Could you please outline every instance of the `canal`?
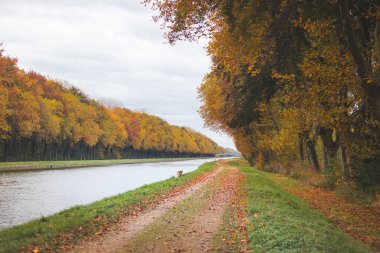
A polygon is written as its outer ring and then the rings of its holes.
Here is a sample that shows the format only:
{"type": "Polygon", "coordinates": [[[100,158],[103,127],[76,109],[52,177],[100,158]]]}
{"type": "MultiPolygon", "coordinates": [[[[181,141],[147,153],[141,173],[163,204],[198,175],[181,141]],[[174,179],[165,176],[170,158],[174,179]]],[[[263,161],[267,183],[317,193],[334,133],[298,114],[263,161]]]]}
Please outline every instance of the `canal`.
{"type": "Polygon", "coordinates": [[[137,188],[143,185],[167,179],[175,175],[178,170],[182,170],[186,173],[192,171],[205,162],[216,160],[214,157],[210,159],[201,159],[181,161],[118,165],[99,167],[88,167],[72,169],[14,172],[0,173],[0,229],[9,227],[29,221],[43,216],[47,216],[76,205],[88,204],[95,201],[137,188]]]}

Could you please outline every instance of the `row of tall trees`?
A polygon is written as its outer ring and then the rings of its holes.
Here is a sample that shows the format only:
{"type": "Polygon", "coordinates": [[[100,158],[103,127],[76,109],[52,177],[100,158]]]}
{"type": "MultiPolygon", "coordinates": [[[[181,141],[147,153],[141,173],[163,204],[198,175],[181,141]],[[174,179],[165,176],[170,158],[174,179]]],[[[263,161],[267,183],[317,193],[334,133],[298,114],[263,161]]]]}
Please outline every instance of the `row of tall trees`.
{"type": "Polygon", "coordinates": [[[5,56],[2,50],[0,53],[0,159],[4,161],[39,160],[133,158],[162,157],[210,156],[221,151],[219,146],[207,137],[189,128],[173,126],[158,117],[141,112],[134,112],[122,107],[106,107],[94,100],[89,98],[75,87],[66,87],[58,81],[51,80],[35,72],[26,72],[18,68],[16,59],[5,56]]]}
{"type": "Polygon", "coordinates": [[[291,170],[298,164],[307,165],[316,172],[332,167],[339,167],[344,178],[359,180],[380,180],[380,5],[378,0],[327,0],[323,1],[281,0],[146,0],[158,13],[155,20],[162,20],[167,30],[167,39],[171,44],[183,39],[192,41],[205,36],[211,39],[207,50],[212,59],[212,69],[205,77],[199,91],[203,104],[200,111],[207,125],[226,132],[233,136],[239,151],[253,163],[266,164],[274,169],[291,170]]]}

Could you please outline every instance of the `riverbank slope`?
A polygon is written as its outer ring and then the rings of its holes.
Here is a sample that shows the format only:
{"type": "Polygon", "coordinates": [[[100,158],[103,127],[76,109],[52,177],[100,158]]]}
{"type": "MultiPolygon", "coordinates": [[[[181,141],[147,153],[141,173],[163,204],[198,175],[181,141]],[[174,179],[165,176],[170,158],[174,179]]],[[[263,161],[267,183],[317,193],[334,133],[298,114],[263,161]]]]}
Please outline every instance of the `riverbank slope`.
{"type": "Polygon", "coordinates": [[[248,166],[240,160],[224,160],[213,163],[206,163],[197,170],[179,178],[174,178],[145,186],[135,190],[88,205],[75,207],[49,217],[43,218],[0,232],[0,252],[15,252],[22,248],[26,251],[45,252],[54,251],[79,252],[236,252],[376,252],[377,248],[371,248],[345,233],[327,217],[313,208],[308,202],[291,193],[283,183],[292,180],[280,175],[262,172],[248,166]]]}
{"type": "Polygon", "coordinates": [[[199,157],[197,158],[157,158],[135,159],[124,159],[102,160],[81,160],[59,161],[37,161],[15,162],[0,162],[0,172],[30,171],[35,170],[46,170],[61,169],[76,168],[85,167],[108,166],[122,164],[152,163],[159,162],[164,162],[179,161],[199,159],[210,158],[214,157],[199,157]]]}
{"type": "Polygon", "coordinates": [[[202,165],[196,170],[185,174],[179,178],[172,178],[159,182],[143,186],[137,189],[98,201],[92,204],[76,206],[51,216],[45,217],[20,225],[8,229],[0,230],[0,252],[18,252],[22,251],[27,252],[37,248],[55,252],[69,248],[76,243],[92,236],[99,236],[109,230],[112,225],[117,223],[125,217],[132,216],[140,212],[145,209],[154,207],[163,199],[174,194],[181,194],[183,190],[187,188],[191,185],[205,180],[208,175],[213,172],[216,167],[216,163],[210,162],[202,165]]]}

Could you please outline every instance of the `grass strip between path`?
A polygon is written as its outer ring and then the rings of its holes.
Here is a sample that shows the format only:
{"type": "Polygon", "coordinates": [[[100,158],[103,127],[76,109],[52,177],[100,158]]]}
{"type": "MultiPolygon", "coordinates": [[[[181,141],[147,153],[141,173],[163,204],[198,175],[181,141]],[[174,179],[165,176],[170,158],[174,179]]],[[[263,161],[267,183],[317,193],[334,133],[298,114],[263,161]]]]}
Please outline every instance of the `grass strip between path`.
{"type": "MultiPolygon", "coordinates": [[[[133,238],[119,252],[180,252],[180,249],[172,248],[176,246],[171,244],[173,235],[178,236],[184,228],[185,229],[191,223],[195,215],[201,211],[203,205],[205,204],[212,193],[212,189],[211,185],[214,181],[210,181],[204,186],[203,190],[181,201],[175,206],[169,210],[133,238]],[[163,240],[166,243],[162,243],[163,240]]],[[[220,173],[218,175],[220,178],[220,173]]]]}
{"type": "Polygon", "coordinates": [[[369,248],[352,238],[333,225],[328,219],[318,212],[312,209],[309,204],[305,201],[288,192],[279,185],[270,179],[267,173],[262,172],[235,161],[229,164],[239,167],[246,175],[248,192],[248,222],[249,245],[252,252],[372,252],[369,248]]]}
{"type": "Polygon", "coordinates": [[[213,170],[217,165],[213,162],[209,162],[202,165],[196,170],[186,174],[179,178],[172,178],[159,182],[143,186],[137,189],[98,201],[94,203],[87,205],[76,206],[48,217],[43,217],[24,224],[0,231],[0,252],[17,252],[21,250],[28,251],[33,249],[37,246],[41,249],[55,252],[66,248],[84,238],[94,235],[99,235],[111,225],[117,222],[121,217],[133,212],[140,211],[146,206],[155,205],[156,198],[168,193],[172,190],[190,183],[202,175],[213,170]]]}
{"type": "Polygon", "coordinates": [[[229,252],[237,252],[242,253],[249,252],[247,245],[247,202],[248,201],[247,194],[246,178],[244,177],[239,187],[238,191],[227,208],[223,217],[223,223],[220,228],[214,239],[213,243],[215,250],[213,251],[222,253],[229,252]]]}
{"type": "Polygon", "coordinates": [[[107,166],[122,164],[152,163],[159,162],[163,162],[180,161],[198,159],[203,159],[201,158],[148,158],[146,159],[124,159],[102,160],[81,160],[59,161],[37,161],[15,162],[0,162],[0,172],[30,171],[31,170],[42,170],[63,169],[84,167],[107,166]]]}
{"type": "MultiPolygon", "coordinates": [[[[225,227],[231,223],[226,220],[222,221],[222,218],[228,219],[229,214],[227,212],[232,200],[237,197],[243,180],[242,173],[235,168],[225,168],[223,162],[220,166],[221,172],[217,174],[214,178],[206,183],[200,190],[183,200],[147,227],[125,245],[123,249],[116,252],[204,252],[243,252],[237,248],[230,251],[231,245],[226,244],[225,237],[225,227]],[[215,217],[219,218],[213,219],[215,217]]],[[[235,234],[239,234],[239,226],[236,231],[230,231],[235,234]]],[[[234,203],[238,205],[242,203],[234,203]]]]}

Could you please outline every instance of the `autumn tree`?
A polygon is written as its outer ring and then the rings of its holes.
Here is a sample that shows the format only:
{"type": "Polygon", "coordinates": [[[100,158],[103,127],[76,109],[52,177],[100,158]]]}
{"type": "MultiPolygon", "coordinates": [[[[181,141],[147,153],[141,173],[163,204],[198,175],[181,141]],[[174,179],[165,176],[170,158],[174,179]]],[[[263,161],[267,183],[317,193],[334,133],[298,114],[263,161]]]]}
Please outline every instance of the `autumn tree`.
{"type": "Polygon", "coordinates": [[[106,159],[127,158],[168,157],[212,156],[219,151],[218,146],[208,138],[192,130],[183,130],[179,127],[171,125],[160,118],[146,113],[134,112],[118,105],[113,106],[105,105],[87,97],[83,92],[72,86],[67,86],[56,80],[52,80],[34,71],[26,72],[17,67],[17,60],[3,55],[3,51],[0,51],[0,157],[5,161],[34,160],[106,159]]]}
{"type": "Polygon", "coordinates": [[[200,97],[203,103],[199,111],[208,126],[221,130],[233,136],[237,147],[250,161],[264,163],[275,169],[291,170],[296,160],[318,172],[334,164],[339,157],[343,177],[359,180],[371,177],[368,168],[375,168],[380,160],[379,108],[380,100],[379,66],[380,56],[380,34],[379,3],[373,0],[357,1],[344,0],[332,1],[265,1],[251,0],[247,1],[215,0],[202,1],[194,0],[189,1],[145,0],[158,14],[155,19],[162,22],[167,31],[166,36],[170,44],[183,39],[192,41],[204,36],[210,38],[208,50],[212,60],[212,67],[199,88],[200,97]],[[323,145],[319,151],[319,142],[323,145]]]}

